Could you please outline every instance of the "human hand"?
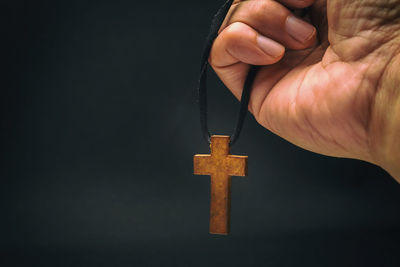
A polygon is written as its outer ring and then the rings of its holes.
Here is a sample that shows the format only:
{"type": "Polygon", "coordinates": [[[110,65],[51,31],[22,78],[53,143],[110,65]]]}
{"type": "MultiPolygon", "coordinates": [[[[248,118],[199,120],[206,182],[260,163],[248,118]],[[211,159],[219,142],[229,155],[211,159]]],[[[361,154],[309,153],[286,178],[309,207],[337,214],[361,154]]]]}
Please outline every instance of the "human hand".
{"type": "Polygon", "coordinates": [[[331,156],[361,159],[382,166],[400,183],[400,0],[283,0],[279,2],[271,0],[255,0],[239,1],[235,0],[212,47],[209,62],[219,77],[238,99],[250,65],[262,65],[254,82],[249,105],[249,109],[261,125],[296,145],[311,151],[331,156]],[[310,14],[304,19],[300,19],[283,5],[293,8],[311,7],[310,14]]]}

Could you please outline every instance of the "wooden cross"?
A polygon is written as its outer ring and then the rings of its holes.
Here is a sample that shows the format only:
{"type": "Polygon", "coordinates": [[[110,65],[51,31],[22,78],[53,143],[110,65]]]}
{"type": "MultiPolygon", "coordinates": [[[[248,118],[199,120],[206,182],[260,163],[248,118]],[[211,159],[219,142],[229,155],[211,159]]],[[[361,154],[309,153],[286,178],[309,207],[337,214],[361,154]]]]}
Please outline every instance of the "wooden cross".
{"type": "Polygon", "coordinates": [[[229,155],[229,145],[230,137],[228,136],[214,135],[211,138],[211,155],[200,154],[194,155],[194,174],[199,175],[211,175],[211,192],[210,215],[210,226],[209,231],[213,234],[228,234],[230,225],[230,203],[231,181],[231,176],[247,176],[247,156],[243,156],[229,155]]]}

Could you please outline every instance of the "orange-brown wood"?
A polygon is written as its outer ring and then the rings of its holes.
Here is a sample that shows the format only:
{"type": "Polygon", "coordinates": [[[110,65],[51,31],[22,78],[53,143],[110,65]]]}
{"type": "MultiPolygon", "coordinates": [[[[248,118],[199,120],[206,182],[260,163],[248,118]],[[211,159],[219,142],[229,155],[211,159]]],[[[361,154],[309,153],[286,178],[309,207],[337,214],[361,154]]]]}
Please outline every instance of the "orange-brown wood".
{"type": "Polygon", "coordinates": [[[211,138],[211,155],[198,154],[194,156],[194,174],[199,175],[211,175],[211,190],[210,213],[210,233],[215,234],[228,234],[230,226],[230,203],[231,181],[231,176],[247,176],[247,156],[243,156],[229,155],[229,143],[230,137],[228,136],[213,135],[211,138]]]}

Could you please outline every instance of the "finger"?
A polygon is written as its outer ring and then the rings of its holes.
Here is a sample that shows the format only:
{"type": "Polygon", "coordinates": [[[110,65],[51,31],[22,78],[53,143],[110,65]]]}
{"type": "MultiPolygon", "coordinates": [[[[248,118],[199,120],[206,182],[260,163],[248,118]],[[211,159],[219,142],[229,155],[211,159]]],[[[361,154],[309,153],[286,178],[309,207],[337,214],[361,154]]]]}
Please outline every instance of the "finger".
{"type": "Polygon", "coordinates": [[[275,63],[283,57],[285,49],[282,45],[268,38],[261,35],[253,29],[244,23],[236,22],[227,27],[224,31],[221,32],[214,42],[210,55],[209,61],[214,70],[223,82],[239,100],[242,91],[243,83],[248,72],[249,64],[256,65],[266,65],[275,63]]]}
{"type": "Polygon", "coordinates": [[[284,54],[285,48],[280,44],[271,39],[260,34],[246,24],[239,22],[235,22],[223,30],[215,40],[211,51],[209,61],[212,67],[219,68],[229,66],[239,62],[255,65],[266,65],[275,63],[281,59],[284,54]]]}
{"type": "Polygon", "coordinates": [[[233,23],[240,22],[247,24],[261,34],[280,43],[286,47],[292,49],[302,49],[310,47],[314,44],[316,37],[316,31],[315,27],[294,15],[285,7],[281,4],[277,2],[269,0],[248,0],[232,5],[221,27],[220,32],[233,23]]]}

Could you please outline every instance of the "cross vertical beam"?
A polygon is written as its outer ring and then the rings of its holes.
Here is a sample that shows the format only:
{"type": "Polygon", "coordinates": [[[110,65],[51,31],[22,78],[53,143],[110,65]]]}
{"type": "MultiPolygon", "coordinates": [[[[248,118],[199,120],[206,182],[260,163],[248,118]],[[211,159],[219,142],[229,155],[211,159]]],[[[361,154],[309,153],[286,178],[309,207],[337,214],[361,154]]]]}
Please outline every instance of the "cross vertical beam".
{"type": "Polygon", "coordinates": [[[247,176],[247,156],[243,156],[229,155],[229,145],[230,137],[228,136],[213,135],[211,138],[211,155],[198,154],[194,156],[194,174],[199,175],[211,175],[211,185],[210,216],[210,233],[215,234],[223,234],[225,235],[229,233],[230,223],[231,182],[231,176],[247,176]]]}

